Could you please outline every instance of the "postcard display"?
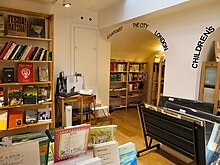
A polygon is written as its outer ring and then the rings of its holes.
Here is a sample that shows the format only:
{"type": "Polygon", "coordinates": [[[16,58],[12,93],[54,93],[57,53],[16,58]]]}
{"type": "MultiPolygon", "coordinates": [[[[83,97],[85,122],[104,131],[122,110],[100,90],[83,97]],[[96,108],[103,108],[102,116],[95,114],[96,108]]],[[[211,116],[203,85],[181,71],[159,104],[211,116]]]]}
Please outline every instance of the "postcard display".
{"type": "MultiPolygon", "coordinates": [[[[15,9],[0,7],[0,147],[3,146],[2,139],[11,137],[18,136],[18,133],[24,134],[44,131],[48,128],[54,128],[55,124],[54,99],[54,79],[53,74],[54,62],[52,56],[54,51],[53,28],[54,16],[50,14],[45,14],[15,9]]],[[[46,157],[42,158],[47,154],[42,154],[49,145],[48,140],[44,141],[37,141],[37,147],[32,147],[39,149],[32,152],[37,152],[39,156],[34,154],[36,158],[33,159],[26,157],[29,153],[32,153],[31,146],[26,147],[22,143],[19,145],[4,147],[4,153],[1,147],[0,162],[5,161],[1,159],[9,154],[8,149],[11,148],[18,153],[24,154],[24,159],[19,161],[29,162],[26,164],[33,164],[33,160],[36,160],[37,164],[42,164],[38,162],[47,162],[46,157]],[[26,150],[21,152],[20,150],[26,150]]],[[[10,163],[19,163],[13,160],[10,160],[10,163]]],[[[13,156],[19,155],[15,153],[13,156]]]]}

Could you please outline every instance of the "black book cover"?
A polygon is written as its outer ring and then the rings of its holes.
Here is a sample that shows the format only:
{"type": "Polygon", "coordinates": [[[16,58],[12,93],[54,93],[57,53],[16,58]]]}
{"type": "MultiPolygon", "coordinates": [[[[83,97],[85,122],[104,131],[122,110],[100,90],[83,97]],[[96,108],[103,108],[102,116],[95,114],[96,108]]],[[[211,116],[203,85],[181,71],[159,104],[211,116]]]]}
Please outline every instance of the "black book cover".
{"type": "Polygon", "coordinates": [[[26,45],[24,45],[23,48],[17,58],[17,60],[20,60],[28,46],[26,45]]]}
{"type": "Polygon", "coordinates": [[[12,58],[14,54],[17,50],[19,46],[20,45],[16,45],[16,46],[10,55],[9,54],[8,60],[12,60],[10,59],[12,58]]]}
{"type": "Polygon", "coordinates": [[[28,20],[28,36],[30,37],[45,38],[45,19],[41,18],[34,17],[30,17],[28,20]]]}
{"type": "Polygon", "coordinates": [[[35,47],[33,53],[31,54],[29,59],[27,60],[33,60],[34,57],[36,53],[39,48],[40,47],[35,47]]]}
{"type": "Polygon", "coordinates": [[[39,60],[41,54],[44,49],[42,48],[40,48],[36,55],[37,56],[33,59],[36,61],[40,61],[39,60]]]}
{"type": "Polygon", "coordinates": [[[18,56],[19,57],[21,53],[24,48],[23,44],[18,51],[15,56],[12,60],[18,60],[18,56]]]}
{"type": "Polygon", "coordinates": [[[14,68],[3,68],[3,82],[6,83],[14,82],[14,68]]]}

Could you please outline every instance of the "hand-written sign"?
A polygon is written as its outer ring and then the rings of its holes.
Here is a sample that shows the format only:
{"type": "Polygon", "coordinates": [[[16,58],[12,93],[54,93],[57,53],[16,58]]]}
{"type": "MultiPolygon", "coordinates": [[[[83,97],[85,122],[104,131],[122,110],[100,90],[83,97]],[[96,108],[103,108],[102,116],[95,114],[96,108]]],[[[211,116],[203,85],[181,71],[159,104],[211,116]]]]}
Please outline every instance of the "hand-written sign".
{"type": "Polygon", "coordinates": [[[201,35],[199,40],[195,48],[195,52],[196,51],[193,56],[192,64],[192,68],[196,69],[198,67],[199,59],[202,49],[206,40],[208,39],[209,35],[211,35],[215,30],[215,28],[211,26],[207,27],[206,26],[206,31],[201,35]]]}
{"type": "Polygon", "coordinates": [[[39,147],[39,143],[38,141],[34,141],[32,142],[26,142],[15,145],[10,146],[6,147],[2,147],[0,150],[0,164],[3,165],[30,165],[28,164],[35,165],[39,165],[40,163],[39,147]]]}
{"type": "Polygon", "coordinates": [[[27,18],[22,16],[10,15],[8,15],[7,26],[7,34],[11,35],[26,36],[27,36],[27,18]]]}

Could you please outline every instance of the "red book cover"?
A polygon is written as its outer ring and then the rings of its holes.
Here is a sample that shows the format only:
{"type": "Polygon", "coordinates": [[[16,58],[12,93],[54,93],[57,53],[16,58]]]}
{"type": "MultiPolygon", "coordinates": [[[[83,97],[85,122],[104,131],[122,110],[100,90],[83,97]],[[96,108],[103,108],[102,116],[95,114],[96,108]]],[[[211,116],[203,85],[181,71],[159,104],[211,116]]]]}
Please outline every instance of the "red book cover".
{"type": "Polygon", "coordinates": [[[12,128],[16,127],[24,125],[23,124],[23,111],[21,110],[14,110],[12,111],[8,111],[8,128],[12,128]]]}
{"type": "Polygon", "coordinates": [[[30,56],[33,52],[34,51],[34,47],[32,46],[28,54],[25,59],[25,60],[29,60],[30,56]]]}
{"type": "Polygon", "coordinates": [[[31,63],[18,63],[18,82],[34,82],[33,68],[33,64],[31,63]]]}
{"type": "Polygon", "coordinates": [[[4,49],[1,53],[0,58],[1,61],[5,55],[13,42],[14,41],[9,41],[4,49]]]}
{"type": "Polygon", "coordinates": [[[114,71],[114,64],[112,62],[110,65],[110,70],[111,72],[114,71]]]}

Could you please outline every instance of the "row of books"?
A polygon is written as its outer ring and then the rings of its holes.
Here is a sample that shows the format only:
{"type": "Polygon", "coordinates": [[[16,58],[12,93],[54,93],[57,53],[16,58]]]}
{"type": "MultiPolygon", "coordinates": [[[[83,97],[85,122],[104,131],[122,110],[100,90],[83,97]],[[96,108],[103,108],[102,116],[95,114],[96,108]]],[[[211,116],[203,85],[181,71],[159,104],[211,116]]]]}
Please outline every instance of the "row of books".
{"type": "Polygon", "coordinates": [[[127,80],[127,75],[123,73],[119,74],[121,73],[117,74],[111,74],[110,79],[111,83],[112,82],[122,81],[123,82],[127,80]]]}
{"type": "Polygon", "coordinates": [[[129,65],[129,71],[134,72],[144,72],[144,65],[146,64],[131,64],[133,65],[129,65]]]}
{"type": "MultiPolygon", "coordinates": [[[[8,105],[12,106],[16,106],[26,104],[34,104],[51,101],[51,88],[48,86],[38,86],[40,87],[33,85],[26,85],[23,87],[9,87],[7,88],[8,100],[8,105]]],[[[3,88],[0,88],[0,105],[3,106],[5,105],[5,101],[3,88]]]]}
{"type": "Polygon", "coordinates": [[[128,70],[127,69],[127,64],[121,64],[115,63],[111,63],[110,66],[110,71],[118,71],[119,72],[128,70]]]}
{"type": "Polygon", "coordinates": [[[129,91],[138,90],[143,90],[144,85],[141,81],[140,83],[130,83],[129,86],[129,91]]]}
{"type": "Polygon", "coordinates": [[[129,78],[128,76],[129,80],[129,81],[142,80],[143,80],[143,75],[142,74],[138,74],[134,73],[136,74],[129,73],[129,78]]]}
{"type": "Polygon", "coordinates": [[[26,60],[43,61],[52,61],[52,52],[49,51],[37,46],[35,47],[32,45],[21,45],[17,44],[13,41],[8,41],[10,42],[6,42],[0,53],[0,60],[26,60]]]}
{"type": "Polygon", "coordinates": [[[43,121],[51,121],[51,108],[42,108],[38,109],[31,109],[23,111],[24,110],[1,110],[0,113],[0,130],[7,130],[8,128],[12,128],[21,126],[24,124],[32,124],[43,121]]]}

